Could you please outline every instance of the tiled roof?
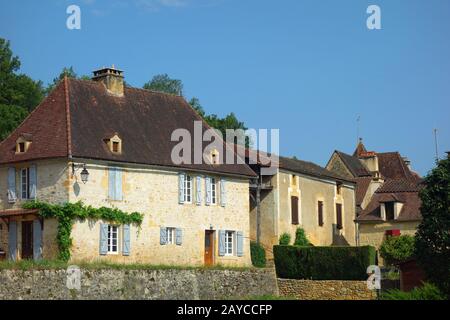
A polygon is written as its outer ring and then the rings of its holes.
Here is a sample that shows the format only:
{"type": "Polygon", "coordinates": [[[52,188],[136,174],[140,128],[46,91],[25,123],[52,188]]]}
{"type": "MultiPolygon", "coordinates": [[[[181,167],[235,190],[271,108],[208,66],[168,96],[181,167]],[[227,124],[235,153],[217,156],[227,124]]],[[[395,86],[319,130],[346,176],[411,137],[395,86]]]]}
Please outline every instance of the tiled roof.
{"type": "MultiPolygon", "coordinates": [[[[103,84],[99,82],[84,80],[66,79],[59,84],[49,97],[45,99],[13,134],[0,144],[0,164],[46,158],[65,157],[83,158],[181,168],[188,170],[197,170],[250,177],[255,175],[248,165],[242,164],[221,165],[197,164],[189,164],[175,165],[171,159],[171,151],[179,142],[171,142],[172,132],[176,129],[186,129],[194,138],[194,121],[201,121],[200,117],[182,97],[140,89],[125,87],[123,98],[108,94],[103,84]],[[28,151],[21,155],[16,155],[14,151],[17,137],[23,133],[33,134],[33,141],[28,151]],[[103,139],[116,132],[122,140],[122,154],[112,154],[103,139]]],[[[203,131],[210,127],[203,121],[202,126],[203,131]]],[[[194,143],[191,143],[191,153],[193,158],[194,143]]],[[[203,148],[211,143],[203,142],[203,148]]]]}
{"type": "Polygon", "coordinates": [[[357,146],[357,147],[354,152],[353,156],[356,157],[360,156],[362,154],[367,153],[367,151],[363,143],[361,142],[363,141],[360,141],[357,146]]]}
{"type": "Polygon", "coordinates": [[[399,179],[387,179],[383,184],[376,192],[379,193],[388,193],[409,192],[417,192],[420,190],[420,186],[421,180],[417,178],[403,178],[399,179]]]}
{"type": "Polygon", "coordinates": [[[279,168],[284,169],[291,171],[313,176],[324,178],[330,178],[334,180],[351,182],[353,183],[355,182],[339,175],[320,166],[314,163],[301,160],[283,157],[279,157],[279,168]]]}
{"type": "Polygon", "coordinates": [[[413,175],[398,152],[387,152],[385,153],[377,153],[379,170],[382,176],[382,177],[392,179],[410,178],[413,175]]]}
{"type": "Polygon", "coordinates": [[[372,180],[372,177],[357,177],[359,178],[355,178],[356,184],[356,194],[355,199],[356,197],[356,205],[359,206],[361,205],[367,192],[369,186],[372,180]]]}
{"type": "Polygon", "coordinates": [[[340,151],[336,151],[336,152],[340,157],[347,167],[351,172],[354,177],[356,177],[371,176],[370,172],[367,169],[363,164],[357,157],[349,155],[345,153],[340,151]]]}

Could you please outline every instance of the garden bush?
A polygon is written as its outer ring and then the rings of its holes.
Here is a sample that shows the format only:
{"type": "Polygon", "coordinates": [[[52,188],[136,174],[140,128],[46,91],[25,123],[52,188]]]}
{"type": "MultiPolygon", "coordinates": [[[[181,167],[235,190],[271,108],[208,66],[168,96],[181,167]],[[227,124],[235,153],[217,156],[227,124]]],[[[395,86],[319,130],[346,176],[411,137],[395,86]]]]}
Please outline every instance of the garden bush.
{"type": "Polygon", "coordinates": [[[415,288],[409,292],[405,292],[397,289],[393,289],[381,294],[381,300],[446,300],[446,295],[441,292],[435,285],[429,283],[425,283],[422,287],[415,288]]]}
{"type": "Polygon", "coordinates": [[[262,245],[252,241],[250,245],[251,251],[251,258],[253,266],[257,267],[262,268],[266,266],[266,256],[265,251],[262,245]]]}
{"type": "Polygon", "coordinates": [[[392,265],[406,260],[414,255],[415,245],[415,237],[408,235],[404,235],[396,237],[389,237],[385,239],[380,247],[380,253],[381,257],[385,260],[386,265],[392,265]]]}
{"type": "Polygon", "coordinates": [[[289,245],[291,240],[291,238],[290,234],[286,233],[284,233],[280,236],[279,240],[279,244],[282,245],[289,245]]]}
{"type": "Polygon", "coordinates": [[[299,227],[296,231],[296,235],[294,243],[294,245],[301,246],[309,246],[310,244],[310,243],[306,236],[305,232],[303,228],[299,227]]]}
{"type": "Polygon", "coordinates": [[[283,246],[274,246],[274,259],[277,275],[279,278],[294,279],[333,280],[365,280],[368,278],[367,271],[367,267],[375,264],[376,249],[372,246],[354,247],[315,247],[283,246]]]}

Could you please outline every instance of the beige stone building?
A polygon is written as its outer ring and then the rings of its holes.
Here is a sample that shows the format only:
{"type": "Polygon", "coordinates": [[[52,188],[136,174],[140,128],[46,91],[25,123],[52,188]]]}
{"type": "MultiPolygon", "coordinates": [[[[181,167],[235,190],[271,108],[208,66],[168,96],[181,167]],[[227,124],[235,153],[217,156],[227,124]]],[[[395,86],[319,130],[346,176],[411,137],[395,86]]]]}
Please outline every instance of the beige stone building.
{"type": "Polygon", "coordinates": [[[386,237],[404,234],[414,235],[422,218],[420,212],[420,200],[418,194],[420,187],[421,178],[411,169],[410,162],[407,158],[403,158],[398,152],[392,152],[380,153],[367,151],[361,140],[352,156],[339,151],[334,152],[327,165],[327,169],[356,181],[357,229],[358,245],[372,245],[378,248],[386,237]]]}
{"type": "MultiPolygon", "coordinates": [[[[72,230],[71,260],[76,261],[101,261],[174,265],[205,265],[218,264],[234,266],[250,266],[249,179],[256,175],[246,164],[227,165],[221,161],[223,150],[214,149],[208,162],[193,164],[187,162],[173,163],[171,153],[177,142],[171,137],[175,129],[181,129],[194,135],[195,123],[200,123],[201,131],[209,128],[182,97],[123,86],[123,72],[112,67],[95,71],[93,81],[64,79],[13,133],[0,144],[0,249],[8,259],[55,259],[59,253],[56,239],[58,223],[55,219],[41,219],[38,210],[21,209],[24,202],[36,200],[56,204],[80,202],[96,208],[104,207],[117,208],[128,213],[138,212],[143,214],[143,225],[123,225],[101,220],[75,221],[72,230]]],[[[206,143],[199,145],[205,149],[206,143]]]]}
{"type": "Polygon", "coordinates": [[[251,239],[255,240],[259,239],[261,244],[265,247],[268,257],[272,258],[272,246],[279,243],[280,236],[284,233],[289,233],[293,244],[297,228],[302,227],[311,243],[316,246],[345,245],[355,245],[355,183],[350,179],[344,178],[313,163],[295,159],[279,157],[277,167],[271,174],[262,174],[262,164],[251,165],[252,169],[260,176],[251,184],[250,227],[251,239]],[[258,203],[260,203],[260,212],[258,216],[258,203]]]}

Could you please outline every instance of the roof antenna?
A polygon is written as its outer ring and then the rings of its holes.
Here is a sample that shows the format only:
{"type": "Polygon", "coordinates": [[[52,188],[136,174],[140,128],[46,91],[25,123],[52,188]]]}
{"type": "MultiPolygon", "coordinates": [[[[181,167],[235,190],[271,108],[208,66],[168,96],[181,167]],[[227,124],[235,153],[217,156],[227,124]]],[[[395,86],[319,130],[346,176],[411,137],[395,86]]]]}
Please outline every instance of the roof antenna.
{"type": "Polygon", "coordinates": [[[440,161],[439,160],[438,145],[437,131],[438,131],[435,127],[434,131],[435,149],[436,162],[440,161]]]}
{"type": "Polygon", "coordinates": [[[360,123],[361,117],[362,116],[358,115],[356,120],[357,124],[357,145],[361,142],[362,138],[361,140],[360,133],[360,123]]]}

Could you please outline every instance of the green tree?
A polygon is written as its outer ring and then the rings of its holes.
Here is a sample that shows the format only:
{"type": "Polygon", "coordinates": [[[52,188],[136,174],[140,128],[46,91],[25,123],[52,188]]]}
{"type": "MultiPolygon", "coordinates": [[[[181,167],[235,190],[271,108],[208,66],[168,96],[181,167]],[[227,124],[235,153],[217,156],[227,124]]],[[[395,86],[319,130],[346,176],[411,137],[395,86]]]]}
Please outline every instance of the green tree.
{"type": "Polygon", "coordinates": [[[69,67],[64,67],[58,76],[59,77],[54,78],[52,82],[47,87],[45,91],[47,96],[57,85],[58,85],[60,81],[64,79],[65,77],[77,79],[89,80],[91,79],[90,77],[86,75],[78,76],[73,67],[71,66],[69,67]]]}
{"type": "Polygon", "coordinates": [[[383,241],[380,247],[380,255],[385,261],[387,265],[392,265],[398,262],[401,262],[406,260],[414,255],[415,245],[415,237],[408,235],[402,235],[397,237],[389,237],[383,241]]]}
{"type": "Polygon", "coordinates": [[[23,107],[30,111],[36,107],[42,100],[44,96],[44,90],[41,81],[35,81],[23,74],[17,74],[20,67],[20,61],[18,57],[14,56],[10,48],[10,42],[0,37],[0,104],[6,105],[23,107]]]}
{"type": "Polygon", "coordinates": [[[152,79],[143,86],[144,89],[167,93],[182,96],[183,94],[183,85],[181,80],[174,79],[170,78],[167,74],[158,74],[160,75],[155,75],[152,79]]]}
{"type": "Polygon", "coordinates": [[[0,141],[4,140],[8,136],[25,118],[28,114],[28,112],[25,108],[17,106],[3,105],[0,104],[0,141]]]}
{"type": "Polygon", "coordinates": [[[419,263],[423,268],[427,275],[429,280],[437,286],[446,294],[450,297],[450,157],[442,160],[438,161],[437,165],[424,179],[424,187],[420,192],[420,196],[422,204],[420,209],[423,219],[418,228],[416,236],[416,248],[415,252],[419,263]]]}
{"type": "Polygon", "coordinates": [[[296,229],[296,233],[295,238],[294,245],[299,246],[309,246],[310,244],[309,240],[308,240],[305,232],[303,228],[300,227],[296,229]]]}

